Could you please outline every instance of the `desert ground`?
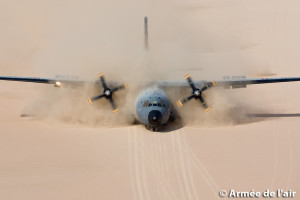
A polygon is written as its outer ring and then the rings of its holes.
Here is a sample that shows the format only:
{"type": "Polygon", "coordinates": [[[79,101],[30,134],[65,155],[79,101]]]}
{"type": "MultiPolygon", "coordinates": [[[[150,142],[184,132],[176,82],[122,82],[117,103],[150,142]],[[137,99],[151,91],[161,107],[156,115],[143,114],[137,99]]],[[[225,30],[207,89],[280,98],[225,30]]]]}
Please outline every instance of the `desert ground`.
{"type": "MultiPolygon", "coordinates": [[[[294,199],[299,199],[300,186],[300,82],[288,83],[253,85],[243,89],[225,90],[217,88],[206,91],[205,96],[213,110],[206,114],[197,102],[191,102],[177,112],[183,117],[183,123],[157,133],[147,131],[143,125],[131,125],[128,119],[134,111],[135,97],[144,81],[151,79],[182,80],[185,73],[190,73],[194,79],[222,79],[222,75],[246,75],[250,78],[300,76],[300,24],[300,2],[288,0],[261,0],[141,1],[61,1],[0,1],[0,26],[0,76],[33,76],[54,78],[56,74],[68,75],[96,81],[97,73],[104,72],[108,79],[121,79],[129,82],[129,89],[116,95],[121,111],[118,116],[113,115],[108,104],[104,100],[89,106],[86,100],[88,96],[94,95],[95,91],[75,88],[55,88],[51,85],[0,81],[0,199],[6,200],[59,199],[63,200],[92,199],[132,199],[137,200],[164,199],[228,199],[219,197],[220,190],[253,191],[257,192],[284,190],[297,192],[294,199]],[[149,53],[143,51],[143,18],[147,14],[149,18],[149,53]],[[30,117],[19,117],[24,114],[30,117]]],[[[169,98],[175,101],[183,96],[171,92],[169,98]]],[[[184,91],[184,96],[191,91],[184,91]]]]}

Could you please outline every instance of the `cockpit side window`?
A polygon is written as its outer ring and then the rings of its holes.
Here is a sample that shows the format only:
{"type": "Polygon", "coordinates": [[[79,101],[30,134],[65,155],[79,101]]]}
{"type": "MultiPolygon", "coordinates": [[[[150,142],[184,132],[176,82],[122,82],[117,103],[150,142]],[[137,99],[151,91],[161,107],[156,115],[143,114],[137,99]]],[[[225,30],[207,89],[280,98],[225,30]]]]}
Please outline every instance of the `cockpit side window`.
{"type": "Polygon", "coordinates": [[[153,105],[150,103],[149,102],[148,107],[151,107],[153,105]]]}
{"type": "Polygon", "coordinates": [[[146,101],[143,105],[143,107],[148,107],[149,101],[146,101]]]}
{"type": "Polygon", "coordinates": [[[161,103],[158,103],[158,107],[161,107],[161,103]]]}
{"type": "Polygon", "coordinates": [[[166,107],[166,105],[164,101],[162,99],[161,101],[161,105],[162,107],[166,107]]]}

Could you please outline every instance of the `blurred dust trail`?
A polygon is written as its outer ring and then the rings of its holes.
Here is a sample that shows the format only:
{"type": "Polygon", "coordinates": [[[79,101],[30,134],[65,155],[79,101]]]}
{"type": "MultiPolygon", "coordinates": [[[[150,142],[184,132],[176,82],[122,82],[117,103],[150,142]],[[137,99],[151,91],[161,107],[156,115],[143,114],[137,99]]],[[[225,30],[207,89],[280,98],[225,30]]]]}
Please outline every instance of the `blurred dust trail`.
{"type": "MultiPolygon", "coordinates": [[[[160,184],[156,186],[161,188],[163,193],[162,195],[166,197],[163,199],[169,199],[171,200],[178,199],[176,193],[169,182],[169,181],[164,173],[160,168],[161,164],[156,161],[155,160],[149,151],[148,151],[146,146],[143,146],[139,145],[137,151],[139,151],[143,152],[146,163],[147,169],[149,169],[152,175],[151,178],[157,180],[159,183],[160,184]]],[[[137,134],[144,134],[144,131],[138,133],[137,132],[137,130],[133,130],[137,128],[133,126],[131,130],[136,132],[137,134]]],[[[157,134],[156,137],[158,136],[157,134]]]]}
{"type": "Polygon", "coordinates": [[[155,159],[155,164],[156,162],[158,168],[161,170],[162,170],[162,163],[161,156],[160,152],[159,152],[157,135],[153,134],[155,135],[149,135],[150,140],[151,138],[150,142],[150,146],[152,147],[154,154],[151,155],[153,155],[152,159],[153,158],[154,161],[155,159]]]}
{"type": "MultiPolygon", "coordinates": [[[[216,194],[217,199],[221,199],[220,198],[218,194],[220,190],[220,189],[214,180],[204,166],[197,156],[190,147],[187,143],[186,139],[182,142],[186,156],[188,156],[189,157],[196,167],[197,170],[204,179],[212,191],[215,196],[216,194]]],[[[183,131],[185,130],[177,130],[182,134],[187,134],[183,131]]]]}
{"type": "Polygon", "coordinates": [[[182,180],[180,174],[181,174],[180,163],[178,160],[178,154],[176,153],[177,151],[177,145],[175,143],[174,136],[173,134],[171,139],[172,143],[172,149],[174,164],[175,171],[177,183],[182,199],[186,199],[185,192],[183,188],[184,188],[184,185],[182,181],[180,180],[182,180]]]}
{"type": "Polygon", "coordinates": [[[134,200],[137,200],[137,195],[138,191],[137,191],[134,172],[135,172],[134,167],[134,163],[135,161],[133,159],[134,152],[133,145],[134,147],[133,141],[133,137],[131,129],[131,127],[129,127],[127,128],[128,134],[128,147],[129,151],[128,156],[129,166],[130,180],[132,192],[132,194],[134,198],[134,200]]]}
{"type": "Polygon", "coordinates": [[[159,154],[158,158],[160,165],[160,167],[161,171],[165,173],[166,171],[165,169],[166,165],[163,152],[162,149],[162,142],[161,144],[162,140],[161,142],[162,138],[159,136],[155,137],[156,141],[155,141],[157,152],[158,150],[158,156],[159,154]]]}
{"type": "MultiPolygon", "coordinates": [[[[158,159],[160,155],[159,155],[157,151],[156,144],[155,135],[151,134],[152,133],[148,134],[147,132],[148,140],[147,138],[147,143],[149,147],[148,148],[149,155],[151,155],[154,162],[154,163],[151,164],[156,165],[156,163],[157,163],[159,170],[160,168],[159,163],[159,159],[158,159]]],[[[153,182],[154,182],[155,186],[158,196],[164,196],[164,198],[167,198],[165,193],[164,190],[163,186],[161,187],[160,188],[161,183],[158,178],[154,178],[153,182]]],[[[154,177],[156,177],[155,174],[154,177]]],[[[146,146],[145,147],[146,149],[146,146]]]]}
{"type": "MultiPolygon", "coordinates": [[[[37,93],[40,93],[38,98],[33,101],[31,100],[25,107],[23,112],[35,115],[37,119],[39,119],[56,124],[64,124],[80,126],[95,127],[113,127],[128,126],[132,118],[131,113],[126,106],[118,115],[114,115],[112,112],[111,106],[106,99],[102,99],[90,105],[87,100],[88,97],[97,94],[101,91],[101,87],[95,88],[89,86],[77,88],[69,87],[55,88],[51,86],[37,87],[37,93]]],[[[122,103],[119,98],[115,98],[117,105],[122,103]]],[[[120,91],[119,95],[126,95],[125,91],[120,91]]],[[[118,106],[122,108],[124,106],[118,106]]]]}
{"type": "Polygon", "coordinates": [[[178,164],[180,173],[183,180],[184,181],[180,180],[179,181],[184,183],[183,185],[185,189],[185,193],[186,195],[185,199],[195,199],[191,196],[193,195],[190,189],[194,189],[194,187],[189,187],[194,185],[193,184],[189,184],[193,181],[189,179],[191,178],[187,176],[187,172],[186,165],[185,165],[187,161],[185,159],[183,155],[182,147],[178,138],[177,133],[173,133],[175,134],[172,134],[172,141],[175,146],[175,152],[176,155],[179,159],[178,164]]]}
{"type": "Polygon", "coordinates": [[[172,177],[169,171],[171,165],[171,167],[175,166],[171,164],[170,166],[169,161],[169,155],[166,148],[170,146],[170,144],[168,144],[169,139],[169,135],[166,135],[158,133],[159,134],[154,133],[154,134],[150,132],[150,137],[152,137],[154,142],[150,145],[154,147],[153,148],[157,150],[155,156],[156,157],[157,157],[158,164],[157,164],[160,169],[162,174],[164,174],[165,178],[170,184],[170,186],[173,186],[172,182],[170,180],[172,177]]]}
{"type": "MultiPolygon", "coordinates": [[[[161,151],[160,150],[160,143],[158,142],[160,139],[160,135],[156,134],[154,134],[151,132],[147,132],[146,134],[148,141],[148,148],[147,146],[143,146],[144,151],[147,152],[148,156],[152,159],[151,164],[157,168],[160,172],[160,174],[163,174],[165,179],[170,186],[171,188],[171,184],[169,182],[168,175],[164,169],[165,169],[165,163],[164,159],[165,159],[161,151]],[[152,149],[152,151],[148,151],[148,149],[152,149]]],[[[159,184],[155,184],[156,189],[160,197],[164,199],[172,199],[168,191],[168,189],[164,183],[161,177],[157,173],[153,173],[154,182],[156,182],[159,184]]]]}
{"type": "Polygon", "coordinates": [[[165,172],[166,176],[168,179],[173,178],[173,176],[171,172],[171,169],[173,165],[171,161],[170,162],[168,161],[171,156],[169,152],[168,153],[168,149],[171,149],[172,147],[172,145],[168,135],[167,136],[163,135],[162,139],[161,137],[162,145],[162,152],[164,156],[165,162],[165,172]]]}
{"type": "Polygon", "coordinates": [[[144,151],[139,151],[140,147],[141,146],[145,146],[145,142],[144,135],[139,134],[135,128],[133,128],[134,133],[135,143],[136,147],[137,147],[135,151],[138,156],[137,155],[137,160],[140,160],[141,172],[142,176],[141,178],[144,192],[147,200],[149,200],[149,193],[148,188],[149,188],[147,183],[148,179],[145,172],[146,171],[145,158],[144,151]]]}
{"type": "Polygon", "coordinates": [[[145,192],[145,196],[147,194],[144,183],[145,183],[145,178],[146,178],[142,172],[141,174],[141,170],[140,168],[141,162],[139,154],[140,154],[139,141],[137,141],[137,137],[134,128],[129,128],[129,139],[130,143],[129,145],[133,147],[130,152],[129,152],[131,156],[130,157],[132,160],[133,161],[131,166],[130,169],[132,169],[131,172],[132,173],[131,177],[133,177],[135,185],[136,185],[136,193],[133,195],[138,197],[138,199],[145,199],[144,194],[145,192]]]}
{"type": "MultiPolygon", "coordinates": [[[[199,199],[197,193],[196,187],[194,183],[194,181],[192,175],[192,171],[190,163],[190,159],[185,155],[183,155],[184,153],[183,147],[184,149],[183,143],[186,143],[186,139],[185,134],[178,132],[175,136],[176,138],[178,149],[180,152],[180,159],[184,162],[185,162],[187,166],[185,167],[183,167],[183,172],[185,176],[188,181],[186,185],[187,189],[191,188],[192,192],[192,194],[190,194],[194,196],[193,200],[194,199],[199,199]],[[187,171],[187,175],[185,174],[187,171]]],[[[184,163],[182,163],[182,166],[184,166],[184,163]]]]}
{"type": "Polygon", "coordinates": [[[155,149],[157,149],[157,155],[159,166],[161,170],[165,175],[168,180],[170,178],[169,173],[168,155],[166,151],[166,146],[168,146],[167,139],[166,141],[166,136],[162,134],[154,134],[152,137],[155,139],[153,144],[155,149]]]}
{"type": "Polygon", "coordinates": [[[144,189],[141,182],[140,166],[140,162],[138,152],[139,154],[139,149],[137,148],[137,144],[135,132],[133,130],[133,150],[134,164],[135,168],[134,169],[136,181],[138,194],[139,199],[144,199],[143,193],[143,189],[144,189]]]}

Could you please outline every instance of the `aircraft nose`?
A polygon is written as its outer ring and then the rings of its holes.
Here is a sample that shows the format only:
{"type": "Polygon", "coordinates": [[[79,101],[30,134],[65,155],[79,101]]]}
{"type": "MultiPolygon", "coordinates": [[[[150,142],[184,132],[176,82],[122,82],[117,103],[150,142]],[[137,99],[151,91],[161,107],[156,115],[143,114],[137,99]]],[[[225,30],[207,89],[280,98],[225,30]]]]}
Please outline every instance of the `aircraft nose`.
{"type": "Polygon", "coordinates": [[[160,111],[156,110],[151,110],[153,111],[150,111],[148,116],[148,120],[151,125],[159,125],[162,119],[162,115],[160,111]]]}

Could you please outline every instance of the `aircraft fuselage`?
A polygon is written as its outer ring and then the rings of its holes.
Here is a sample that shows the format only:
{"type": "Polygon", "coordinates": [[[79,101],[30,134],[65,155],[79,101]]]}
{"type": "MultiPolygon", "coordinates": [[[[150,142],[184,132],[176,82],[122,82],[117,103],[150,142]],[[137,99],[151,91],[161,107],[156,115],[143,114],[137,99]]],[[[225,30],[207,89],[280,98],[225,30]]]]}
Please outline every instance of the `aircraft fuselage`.
{"type": "Polygon", "coordinates": [[[155,87],[150,87],[152,88],[148,88],[142,92],[141,93],[138,97],[136,103],[136,110],[137,120],[148,128],[155,131],[158,128],[166,124],[168,121],[170,117],[171,111],[171,104],[167,97],[167,96],[163,90],[159,88],[155,87]]]}

